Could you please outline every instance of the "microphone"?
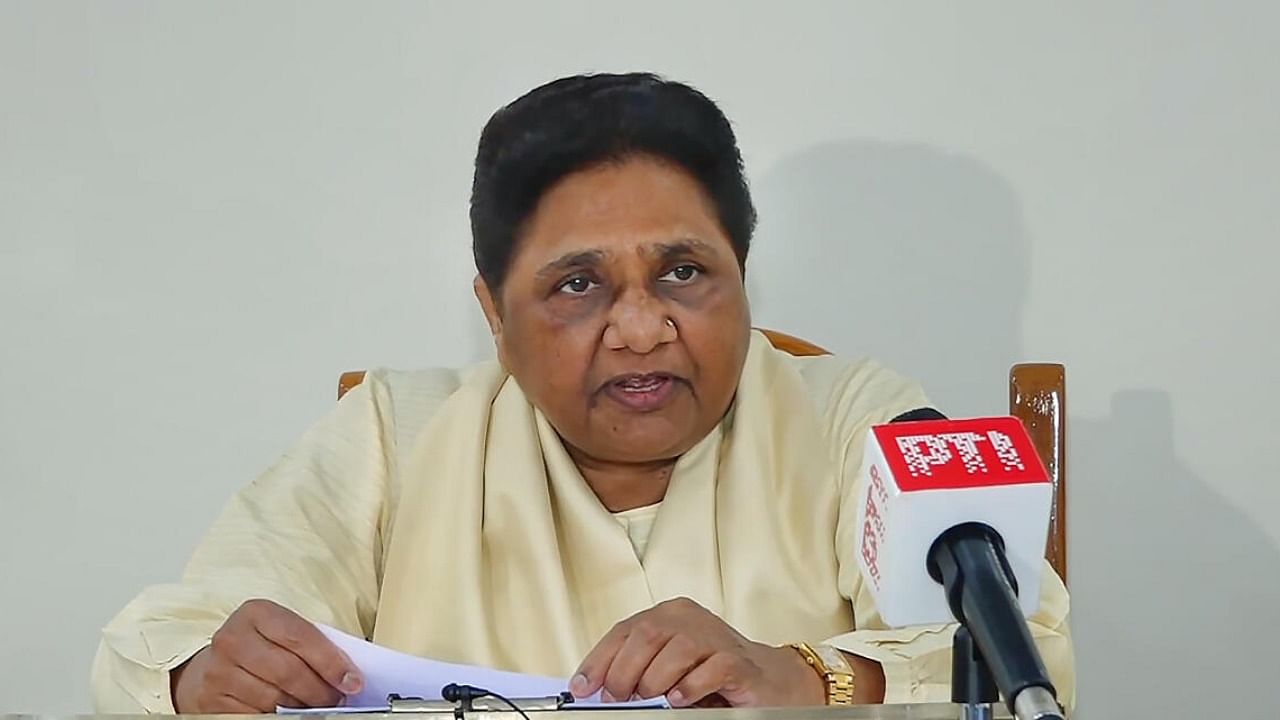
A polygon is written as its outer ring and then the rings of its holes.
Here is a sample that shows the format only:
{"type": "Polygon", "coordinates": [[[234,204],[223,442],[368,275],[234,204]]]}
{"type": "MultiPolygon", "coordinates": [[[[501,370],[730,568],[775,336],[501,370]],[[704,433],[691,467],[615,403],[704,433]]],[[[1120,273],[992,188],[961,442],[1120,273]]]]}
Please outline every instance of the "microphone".
{"type": "Polygon", "coordinates": [[[467,702],[489,696],[492,694],[486,689],[464,684],[450,683],[441,688],[440,694],[443,700],[450,702],[467,702]]]}
{"type": "MultiPolygon", "coordinates": [[[[1013,416],[950,420],[934,409],[924,408],[906,413],[869,431],[861,471],[866,481],[857,505],[858,564],[884,621],[891,626],[946,623],[957,619],[964,627],[958,633],[957,646],[971,637],[979,658],[984,659],[1011,712],[1020,720],[1062,718],[1054,690],[1024,619],[1037,609],[1053,487],[1022,423],[1013,416]]],[[[953,698],[961,692],[953,681],[953,698]]]]}
{"type": "MultiPolygon", "coordinates": [[[[444,701],[457,703],[454,713],[454,718],[461,718],[477,709],[485,712],[486,708],[475,708],[472,703],[476,700],[491,697],[505,704],[521,716],[522,720],[531,720],[523,708],[510,698],[485,688],[466,684],[450,683],[441,688],[440,695],[444,701]]],[[[558,709],[563,702],[558,702],[553,709],[558,709]]],[[[557,700],[564,701],[562,696],[557,700]]],[[[561,696],[569,694],[564,692],[561,696]]]]}

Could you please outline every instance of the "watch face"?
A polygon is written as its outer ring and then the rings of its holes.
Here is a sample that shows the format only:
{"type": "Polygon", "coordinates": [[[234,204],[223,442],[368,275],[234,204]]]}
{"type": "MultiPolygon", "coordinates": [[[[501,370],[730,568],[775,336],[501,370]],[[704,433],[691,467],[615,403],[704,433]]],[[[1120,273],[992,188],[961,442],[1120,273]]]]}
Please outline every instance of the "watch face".
{"type": "Polygon", "coordinates": [[[852,673],[852,668],[847,659],[842,652],[833,647],[825,645],[817,645],[813,649],[830,671],[848,673],[852,673]]]}

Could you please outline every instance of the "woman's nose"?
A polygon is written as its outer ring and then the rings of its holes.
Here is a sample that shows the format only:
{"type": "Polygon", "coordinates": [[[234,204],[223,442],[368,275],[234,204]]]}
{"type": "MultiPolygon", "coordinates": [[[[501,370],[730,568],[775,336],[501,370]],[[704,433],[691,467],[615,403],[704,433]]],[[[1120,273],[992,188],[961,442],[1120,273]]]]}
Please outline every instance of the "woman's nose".
{"type": "Polygon", "coordinates": [[[638,354],[647,354],[659,346],[675,339],[675,327],[662,303],[647,293],[627,293],[618,299],[611,309],[608,325],[605,330],[604,339],[606,347],[612,350],[626,349],[638,354]]]}

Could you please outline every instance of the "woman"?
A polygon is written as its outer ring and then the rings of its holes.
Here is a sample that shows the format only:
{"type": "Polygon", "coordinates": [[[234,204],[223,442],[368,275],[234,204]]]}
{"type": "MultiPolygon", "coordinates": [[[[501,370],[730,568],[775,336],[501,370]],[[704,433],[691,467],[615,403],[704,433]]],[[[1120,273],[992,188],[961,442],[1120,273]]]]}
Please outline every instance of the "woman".
{"type": "MultiPolygon", "coordinates": [[[[570,677],[574,694],[619,698],[665,696],[673,704],[789,705],[948,700],[950,640],[940,627],[886,630],[860,580],[853,552],[855,490],[865,429],[928,402],[917,386],[871,363],[785,356],[752,330],[743,277],[755,216],[731,126],[712,102],[692,88],[645,74],[570,77],[539,87],[496,113],[484,129],[477,154],[471,212],[478,298],[493,334],[498,360],[465,371],[373,372],[272,469],[236,496],[198,549],[179,584],[148,589],[107,627],[93,670],[96,701],[106,711],[263,712],[278,706],[330,706],[361,687],[360,671],[305,620],[326,623],[392,648],[444,660],[570,677]]],[[[1032,627],[1063,698],[1074,697],[1066,590],[1050,570],[1032,627]]]]}

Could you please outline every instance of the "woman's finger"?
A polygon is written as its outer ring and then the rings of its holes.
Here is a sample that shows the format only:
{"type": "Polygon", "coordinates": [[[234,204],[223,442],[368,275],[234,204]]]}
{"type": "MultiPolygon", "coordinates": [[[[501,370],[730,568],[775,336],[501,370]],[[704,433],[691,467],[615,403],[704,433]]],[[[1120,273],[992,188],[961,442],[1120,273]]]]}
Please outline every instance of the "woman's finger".
{"type": "Polygon", "coordinates": [[[750,706],[755,704],[755,687],[761,680],[759,669],[745,658],[730,652],[720,652],[712,655],[684,676],[667,695],[668,702],[674,707],[685,707],[690,706],[711,695],[718,694],[734,706],[750,706]]]}
{"type": "Polygon", "coordinates": [[[627,638],[632,620],[628,619],[618,623],[605,634],[583,660],[577,671],[571,679],[569,688],[573,695],[580,698],[588,697],[598,692],[604,685],[605,679],[613,660],[627,638]]]}
{"type": "Polygon", "coordinates": [[[635,694],[639,680],[648,668],[650,664],[671,638],[671,632],[652,621],[643,619],[632,624],[630,631],[612,661],[606,673],[602,691],[602,699],[628,700],[635,694]]]}
{"type": "Polygon", "coordinates": [[[301,702],[277,687],[256,676],[252,672],[240,667],[234,667],[226,670],[221,680],[221,693],[253,708],[259,713],[275,713],[277,706],[308,707],[302,704],[292,705],[301,702]]]}
{"type": "Polygon", "coordinates": [[[288,649],[275,644],[267,637],[260,637],[258,642],[248,644],[236,660],[244,668],[257,677],[300,701],[303,707],[323,707],[336,705],[344,695],[331,686],[304,661],[288,649]]]}
{"type": "Polygon", "coordinates": [[[706,659],[711,654],[685,635],[676,635],[669,640],[651,661],[637,682],[635,692],[640,697],[646,699],[665,695],[687,674],[706,659]]]}
{"type": "Polygon", "coordinates": [[[266,711],[261,710],[238,699],[228,694],[221,694],[213,700],[208,712],[224,714],[255,715],[262,714],[266,711]]]}
{"type": "Polygon", "coordinates": [[[262,605],[255,607],[252,615],[253,625],[262,636],[301,659],[322,681],[341,693],[350,695],[359,692],[363,686],[363,679],[358,669],[348,656],[328,639],[315,625],[288,609],[263,600],[262,605]]]}

